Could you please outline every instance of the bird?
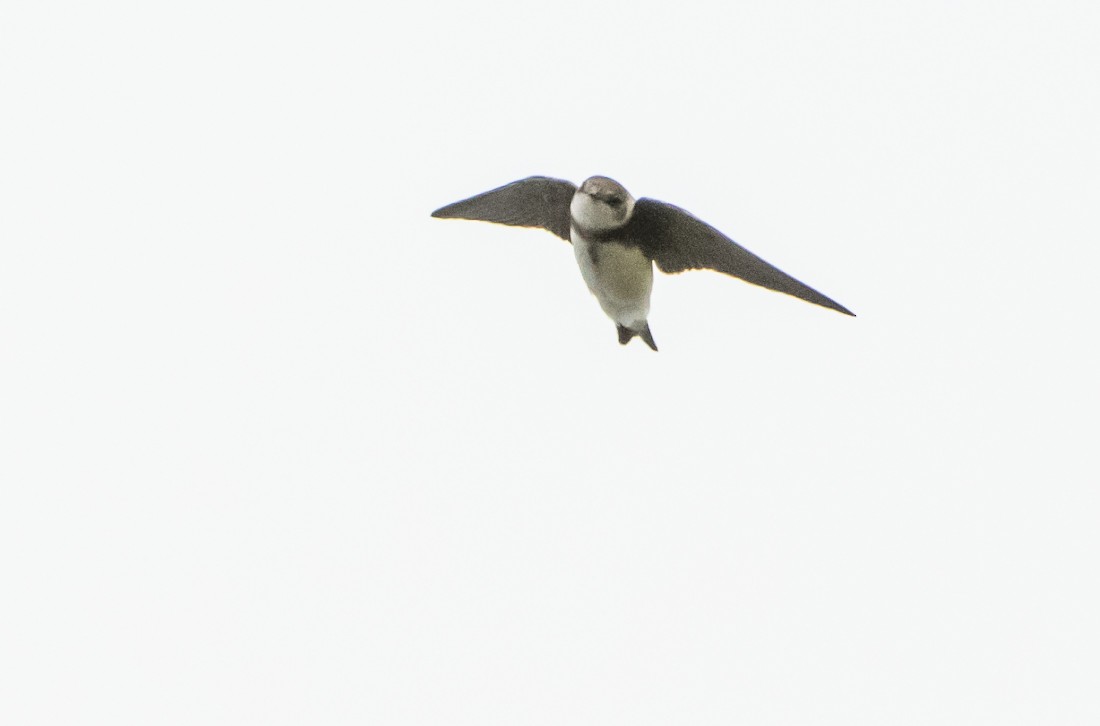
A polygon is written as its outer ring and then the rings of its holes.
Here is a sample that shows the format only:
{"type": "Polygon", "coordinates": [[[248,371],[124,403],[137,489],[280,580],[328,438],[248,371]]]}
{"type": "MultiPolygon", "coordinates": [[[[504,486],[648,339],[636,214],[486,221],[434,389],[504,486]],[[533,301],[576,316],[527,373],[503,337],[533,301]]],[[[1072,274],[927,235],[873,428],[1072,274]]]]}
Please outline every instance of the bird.
{"type": "Polygon", "coordinates": [[[854,312],[766,262],[713,227],[677,206],[647,197],[636,199],[618,182],[605,176],[591,176],[578,187],[566,180],[540,176],[531,176],[444,206],[431,213],[434,218],[474,220],[513,226],[544,229],[572,244],[575,258],[587,287],[616,326],[619,344],[625,345],[638,336],[653,352],[658,350],[648,323],[654,264],[662,272],[673,274],[696,269],[710,269],[854,317],[854,312]]]}

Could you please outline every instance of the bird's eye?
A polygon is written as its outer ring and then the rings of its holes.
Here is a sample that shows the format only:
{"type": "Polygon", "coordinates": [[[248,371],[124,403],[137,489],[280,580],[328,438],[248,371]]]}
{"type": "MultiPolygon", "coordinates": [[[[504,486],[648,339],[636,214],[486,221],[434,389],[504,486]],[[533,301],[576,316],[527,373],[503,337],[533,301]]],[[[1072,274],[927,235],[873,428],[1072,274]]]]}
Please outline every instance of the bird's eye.
{"type": "Polygon", "coordinates": [[[607,201],[611,205],[617,207],[623,203],[623,199],[619,197],[615,196],[613,197],[609,197],[607,201]]]}

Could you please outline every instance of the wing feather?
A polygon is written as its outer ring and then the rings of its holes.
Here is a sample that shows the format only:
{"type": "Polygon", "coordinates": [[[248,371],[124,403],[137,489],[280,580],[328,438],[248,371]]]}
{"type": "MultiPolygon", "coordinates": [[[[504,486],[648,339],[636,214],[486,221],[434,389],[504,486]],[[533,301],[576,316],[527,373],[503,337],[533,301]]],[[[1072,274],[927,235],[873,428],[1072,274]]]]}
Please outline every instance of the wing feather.
{"type": "Polygon", "coordinates": [[[639,246],[665,273],[676,273],[693,269],[712,269],[762,287],[784,293],[845,314],[855,316],[847,308],[780,270],[734,242],[723,234],[679,207],[652,199],[644,198],[637,201],[632,218],[626,230],[633,243],[639,246]]]}
{"type": "Polygon", "coordinates": [[[431,217],[442,218],[455,218],[485,221],[514,226],[543,228],[569,242],[570,236],[570,203],[577,188],[571,182],[546,177],[532,176],[445,206],[433,212],[431,217]]]}

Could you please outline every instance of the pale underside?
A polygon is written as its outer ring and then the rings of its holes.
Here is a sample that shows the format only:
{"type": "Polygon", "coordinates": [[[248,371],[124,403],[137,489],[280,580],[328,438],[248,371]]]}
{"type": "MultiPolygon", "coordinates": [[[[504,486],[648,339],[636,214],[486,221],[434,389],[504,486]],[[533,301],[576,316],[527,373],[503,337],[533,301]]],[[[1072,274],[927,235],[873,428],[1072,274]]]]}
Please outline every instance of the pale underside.
{"type": "Polygon", "coordinates": [[[643,330],[648,316],[653,277],[652,261],[639,249],[608,241],[593,242],[586,239],[574,228],[571,235],[575,256],[583,278],[604,311],[614,322],[632,330],[643,330]]]}

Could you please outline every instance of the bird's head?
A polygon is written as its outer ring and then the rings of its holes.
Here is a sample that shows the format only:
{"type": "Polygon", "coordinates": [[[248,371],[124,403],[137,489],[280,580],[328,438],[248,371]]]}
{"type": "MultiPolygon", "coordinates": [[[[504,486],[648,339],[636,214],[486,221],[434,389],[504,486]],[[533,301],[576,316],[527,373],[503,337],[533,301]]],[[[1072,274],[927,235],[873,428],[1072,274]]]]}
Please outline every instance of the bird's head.
{"type": "Polygon", "coordinates": [[[622,227],[629,221],[634,209],[635,200],[621,184],[609,178],[601,176],[594,176],[589,178],[581,185],[572,198],[570,209],[573,220],[583,229],[598,232],[606,232],[622,227]]]}

